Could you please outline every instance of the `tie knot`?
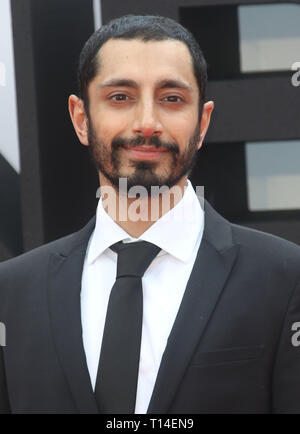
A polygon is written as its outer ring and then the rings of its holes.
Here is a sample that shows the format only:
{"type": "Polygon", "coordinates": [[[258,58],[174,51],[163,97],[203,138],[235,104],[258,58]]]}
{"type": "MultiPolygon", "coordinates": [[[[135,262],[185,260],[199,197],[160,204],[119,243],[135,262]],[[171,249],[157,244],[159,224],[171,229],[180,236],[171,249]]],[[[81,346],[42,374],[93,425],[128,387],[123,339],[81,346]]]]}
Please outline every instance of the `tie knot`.
{"type": "Polygon", "coordinates": [[[149,242],[143,241],[134,242],[128,243],[123,243],[121,240],[120,242],[113,244],[110,248],[118,254],[117,265],[117,278],[122,277],[129,276],[142,277],[149,266],[155,257],[161,249],[157,246],[149,242]]]}

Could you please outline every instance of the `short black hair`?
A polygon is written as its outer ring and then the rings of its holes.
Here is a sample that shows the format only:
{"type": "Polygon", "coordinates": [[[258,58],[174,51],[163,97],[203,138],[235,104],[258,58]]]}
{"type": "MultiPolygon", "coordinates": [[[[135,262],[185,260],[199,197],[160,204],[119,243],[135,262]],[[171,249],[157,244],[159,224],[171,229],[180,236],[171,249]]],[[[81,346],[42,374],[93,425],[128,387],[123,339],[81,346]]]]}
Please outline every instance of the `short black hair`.
{"type": "Polygon", "coordinates": [[[201,119],[202,108],[205,101],[206,94],[207,74],[207,65],[199,45],[191,33],[191,32],[172,19],[167,17],[148,15],[127,15],[114,19],[102,26],[95,32],[90,37],[85,44],[80,54],[78,72],[78,79],[79,97],[83,100],[85,109],[87,114],[89,113],[88,86],[97,74],[100,65],[98,61],[97,54],[104,43],[111,39],[126,39],[124,40],[138,39],[145,42],[150,41],[176,40],[185,43],[188,48],[192,58],[195,77],[198,85],[199,93],[199,116],[201,119]]]}

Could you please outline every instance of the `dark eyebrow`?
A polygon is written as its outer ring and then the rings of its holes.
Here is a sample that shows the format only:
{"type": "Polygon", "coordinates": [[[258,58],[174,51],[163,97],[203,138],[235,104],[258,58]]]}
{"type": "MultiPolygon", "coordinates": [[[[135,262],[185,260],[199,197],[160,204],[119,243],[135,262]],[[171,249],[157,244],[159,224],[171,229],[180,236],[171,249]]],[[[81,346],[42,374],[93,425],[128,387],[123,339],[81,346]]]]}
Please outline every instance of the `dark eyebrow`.
{"type": "Polygon", "coordinates": [[[159,81],[156,85],[157,87],[161,89],[172,88],[176,88],[186,90],[190,92],[192,92],[192,86],[180,80],[174,79],[166,79],[159,81]]]}
{"type": "MultiPolygon", "coordinates": [[[[190,92],[192,92],[192,86],[191,86],[180,80],[174,79],[165,79],[158,81],[156,84],[156,88],[162,89],[173,88],[181,89],[186,90],[190,92]]],[[[116,78],[103,83],[99,86],[100,88],[113,87],[129,87],[137,89],[139,87],[136,81],[128,79],[121,79],[116,78]]]]}
{"type": "Polygon", "coordinates": [[[116,78],[118,79],[113,79],[106,82],[105,82],[99,86],[100,88],[113,87],[129,87],[138,88],[138,87],[137,83],[133,80],[125,79],[120,79],[116,78]]]}

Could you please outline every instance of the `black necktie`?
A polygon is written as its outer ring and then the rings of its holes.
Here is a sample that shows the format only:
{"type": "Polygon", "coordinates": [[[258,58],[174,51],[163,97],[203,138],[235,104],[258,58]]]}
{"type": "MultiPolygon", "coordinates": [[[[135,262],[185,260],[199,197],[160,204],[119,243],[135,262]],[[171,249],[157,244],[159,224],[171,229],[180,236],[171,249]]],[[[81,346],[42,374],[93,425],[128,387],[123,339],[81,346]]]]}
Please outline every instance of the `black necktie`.
{"type": "Polygon", "coordinates": [[[118,253],[116,281],[112,288],[109,300],[105,323],[95,390],[96,398],[100,412],[106,414],[134,414],[135,406],[141,339],[143,309],[142,276],[160,250],[160,248],[148,242],[140,241],[141,242],[124,243],[120,242],[113,245],[111,249],[118,253]]]}

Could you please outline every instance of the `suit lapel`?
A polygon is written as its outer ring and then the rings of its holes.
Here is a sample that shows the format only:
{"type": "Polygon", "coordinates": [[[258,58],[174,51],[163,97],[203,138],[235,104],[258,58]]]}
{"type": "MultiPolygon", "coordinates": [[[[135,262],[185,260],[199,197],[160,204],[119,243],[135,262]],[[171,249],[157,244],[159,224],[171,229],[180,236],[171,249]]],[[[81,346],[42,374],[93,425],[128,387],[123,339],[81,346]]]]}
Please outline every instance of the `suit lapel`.
{"type": "Polygon", "coordinates": [[[50,256],[48,293],[50,317],[54,340],[59,359],[67,380],[77,408],[80,413],[96,413],[98,412],[91,384],[85,356],[82,337],[81,314],[80,300],[82,269],[87,246],[90,236],[95,224],[95,218],[93,218],[82,230],[72,236],[67,245],[61,251],[50,256]]]}
{"type": "Polygon", "coordinates": [[[205,201],[205,227],[203,237],[193,269],[185,291],[184,296],[166,346],[162,359],[151,400],[148,409],[148,413],[167,413],[193,354],[200,341],[201,337],[219,299],[226,282],[237,256],[239,245],[233,244],[230,224],[218,214],[205,201]]]}

